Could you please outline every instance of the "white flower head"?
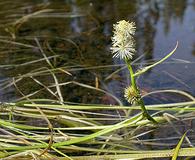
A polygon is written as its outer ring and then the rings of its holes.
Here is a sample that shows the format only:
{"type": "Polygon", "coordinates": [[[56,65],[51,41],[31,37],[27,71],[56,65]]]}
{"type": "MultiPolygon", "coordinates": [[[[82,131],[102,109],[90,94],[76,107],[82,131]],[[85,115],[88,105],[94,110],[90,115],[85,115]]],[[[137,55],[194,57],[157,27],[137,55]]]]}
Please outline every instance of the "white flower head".
{"type": "Polygon", "coordinates": [[[130,22],[123,20],[122,20],[113,25],[114,33],[113,37],[111,38],[112,40],[112,45],[111,49],[113,56],[121,59],[132,59],[133,54],[134,56],[135,48],[135,43],[133,35],[134,35],[136,30],[135,23],[133,22],[130,23],[130,22]]]}
{"type": "Polygon", "coordinates": [[[113,25],[114,31],[116,31],[116,34],[120,34],[120,33],[125,35],[126,36],[130,36],[135,34],[136,29],[135,24],[134,22],[129,22],[124,20],[120,20],[122,21],[116,22],[118,23],[113,25]]]}

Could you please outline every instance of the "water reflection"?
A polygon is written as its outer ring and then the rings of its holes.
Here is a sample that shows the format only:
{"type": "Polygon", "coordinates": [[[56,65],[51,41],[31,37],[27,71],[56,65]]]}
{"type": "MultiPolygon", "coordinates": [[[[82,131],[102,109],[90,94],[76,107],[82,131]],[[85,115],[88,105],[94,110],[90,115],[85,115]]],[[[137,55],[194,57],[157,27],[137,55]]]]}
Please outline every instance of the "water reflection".
{"type": "MultiPolygon", "coordinates": [[[[175,60],[175,64],[159,66],[139,78],[140,85],[146,93],[156,89],[171,88],[185,90],[195,95],[194,83],[192,83],[195,75],[191,74],[194,69],[193,61],[194,57],[194,45],[195,39],[194,35],[195,21],[195,15],[194,8],[195,4],[193,0],[175,0],[171,1],[167,0],[161,1],[135,0],[131,1],[125,0],[121,1],[117,0],[107,1],[102,0],[96,1],[83,0],[55,1],[46,0],[40,1],[33,1],[17,0],[14,4],[10,5],[11,1],[1,2],[0,9],[0,20],[1,24],[0,31],[2,38],[12,40],[10,34],[12,30],[8,32],[4,29],[12,25],[14,22],[24,15],[32,13],[42,9],[53,9],[52,12],[40,14],[27,20],[14,30],[17,42],[33,45],[34,49],[1,42],[0,45],[1,65],[14,64],[21,64],[43,58],[43,56],[36,47],[35,38],[38,38],[43,49],[46,55],[51,57],[58,55],[55,59],[51,58],[51,62],[54,67],[62,67],[69,68],[72,76],[61,73],[57,75],[60,83],[71,81],[75,81],[95,87],[97,85],[111,93],[123,101],[123,88],[129,83],[128,78],[128,73],[125,69],[113,75],[110,79],[105,79],[122,66],[123,62],[112,59],[109,49],[111,43],[110,38],[112,34],[112,25],[117,21],[123,19],[132,21],[136,21],[138,31],[136,35],[137,45],[137,53],[136,58],[144,54],[144,58],[140,62],[147,63],[152,62],[162,57],[173,48],[178,39],[180,43],[176,54],[171,58],[189,61],[189,63],[182,64],[175,60]],[[87,69],[90,67],[96,66],[111,65],[112,63],[120,66],[97,69],[87,69]],[[190,89],[181,83],[186,83],[192,88],[190,89]],[[80,69],[72,71],[75,67],[80,69]],[[181,80],[176,82],[174,78],[181,80]]],[[[113,104],[117,103],[110,97],[100,92],[72,84],[61,88],[63,95],[66,101],[70,101],[86,103],[109,103],[113,104]]],[[[9,68],[1,67],[2,78],[10,78],[36,70],[42,67],[49,67],[47,63],[42,61],[42,63],[37,63],[23,67],[15,67],[9,68]]],[[[33,79],[28,77],[17,83],[21,90],[27,95],[35,92],[43,87],[37,84],[33,79]]],[[[54,83],[51,75],[37,77],[39,81],[47,85],[54,83]]],[[[56,98],[46,93],[43,91],[31,97],[37,97],[56,98]]],[[[7,101],[7,96],[10,92],[3,91],[5,94],[0,98],[7,101]]],[[[19,96],[18,92],[11,90],[11,93],[19,96]]],[[[144,67],[139,65],[137,67],[144,67]]]]}

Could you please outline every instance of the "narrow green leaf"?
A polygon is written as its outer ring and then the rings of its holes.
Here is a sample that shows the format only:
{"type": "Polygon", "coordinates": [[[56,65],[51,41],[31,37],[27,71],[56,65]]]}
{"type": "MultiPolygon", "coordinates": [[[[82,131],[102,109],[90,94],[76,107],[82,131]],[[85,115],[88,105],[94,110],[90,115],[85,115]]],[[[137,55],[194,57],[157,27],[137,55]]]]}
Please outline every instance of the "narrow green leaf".
{"type": "Polygon", "coordinates": [[[185,132],[178,143],[174,151],[174,152],[173,156],[171,160],[176,160],[178,156],[179,152],[180,149],[183,141],[185,137],[187,132],[185,132]]]}
{"type": "Polygon", "coordinates": [[[134,76],[135,77],[144,73],[150,69],[161,63],[171,56],[176,50],[178,46],[178,40],[175,47],[168,55],[167,55],[163,58],[155,63],[140,70],[135,73],[134,76]]]}

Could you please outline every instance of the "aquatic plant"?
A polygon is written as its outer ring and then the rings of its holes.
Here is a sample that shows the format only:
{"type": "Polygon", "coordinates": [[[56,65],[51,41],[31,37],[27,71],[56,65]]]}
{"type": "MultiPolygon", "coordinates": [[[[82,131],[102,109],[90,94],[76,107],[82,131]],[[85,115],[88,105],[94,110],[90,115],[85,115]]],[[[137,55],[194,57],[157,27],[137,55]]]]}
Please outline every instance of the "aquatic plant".
{"type": "Polygon", "coordinates": [[[114,34],[112,38],[112,45],[111,49],[113,54],[113,57],[118,57],[124,60],[125,61],[130,73],[131,83],[132,85],[126,88],[125,91],[125,95],[124,95],[128,102],[133,103],[137,103],[141,106],[143,113],[144,116],[148,119],[154,122],[156,122],[148,113],[146,109],[143,101],[140,95],[140,92],[136,84],[135,77],[134,79],[134,74],[130,61],[127,60],[131,60],[135,51],[135,41],[133,36],[135,33],[135,28],[136,30],[135,23],[122,20],[123,21],[119,21],[116,25],[115,23],[113,27],[114,29],[114,34]]]}
{"type": "Polygon", "coordinates": [[[157,123],[149,114],[145,107],[144,101],[143,100],[140,94],[140,90],[136,83],[135,76],[139,75],[146,72],[149,69],[162,62],[168,58],[169,56],[173,54],[177,47],[178,43],[177,44],[175,48],[172,52],[162,59],[154,64],[146,67],[136,73],[134,73],[131,63],[131,61],[136,50],[135,49],[135,42],[134,37],[136,29],[135,24],[134,22],[124,21],[126,20],[122,20],[113,25],[113,32],[114,34],[112,38],[112,44],[111,51],[113,55],[113,58],[119,58],[125,61],[126,64],[130,74],[131,84],[131,86],[128,86],[125,90],[124,96],[129,103],[136,103],[140,105],[143,113],[143,117],[144,117],[151,121],[155,123],[157,123]]]}

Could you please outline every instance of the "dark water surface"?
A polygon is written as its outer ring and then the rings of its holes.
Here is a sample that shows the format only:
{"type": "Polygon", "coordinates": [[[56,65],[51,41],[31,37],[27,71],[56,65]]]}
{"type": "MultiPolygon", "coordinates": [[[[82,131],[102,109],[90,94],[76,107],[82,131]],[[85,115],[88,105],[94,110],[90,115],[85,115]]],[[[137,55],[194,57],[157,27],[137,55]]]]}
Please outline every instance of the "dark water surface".
{"type": "MultiPolygon", "coordinates": [[[[107,94],[88,88],[82,85],[87,85],[105,90],[118,98],[123,104],[127,104],[123,97],[123,88],[129,84],[128,73],[126,68],[114,74],[112,73],[123,67],[123,62],[116,59],[112,59],[109,48],[111,43],[110,37],[112,36],[112,25],[118,21],[123,19],[136,22],[137,28],[136,38],[137,46],[137,53],[134,58],[143,57],[136,63],[135,68],[144,67],[145,63],[153,62],[163,57],[173,49],[177,41],[179,41],[179,46],[175,54],[164,63],[156,67],[139,78],[138,82],[144,93],[162,89],[170,89],[183,90],[195,96],[195,76],[194,72],[195,68],[195,1],[191,0],[165,0],[161,1],[133,0],[111,0],[107,1],[103,0],[36,0],[0,0],[0,7],[0,86],[1,90],[0,95],[0,101],[11,101],[27,95],[31,98],[45,98],[60,99],[55,90],[55,86],[50,88],[56,95],[54,95],[44,87],[55,84],[54,76],[47,69],[58,68],[57,78],[59,83],[72,82],[78,82],[77,84],[71,83],[60,87],[62,95],[64,101],[84,103],[118,104],[119,103],[107,94]],[[29,18],[24,16],[40,11],[45,9],[45,12],[35,14],[29,18]],[[46,72],[23,76],[29,72],[33,73],[41,70],[46,72]],[[44,60],[44,56],[50,57],[51,66],[44,60]],[[42,54],[38,46],[40,45],[43,51],[42,54]],[[14,42],[21,43],[16,45],[14,42]],[[72,74],[67,74],[66,71],[72,74]]],[[[179,96],[161,96],[159,97],[146,98],[146,103],[160,103],[163,101],[177,101],[182,98],[179,96]]]]}

